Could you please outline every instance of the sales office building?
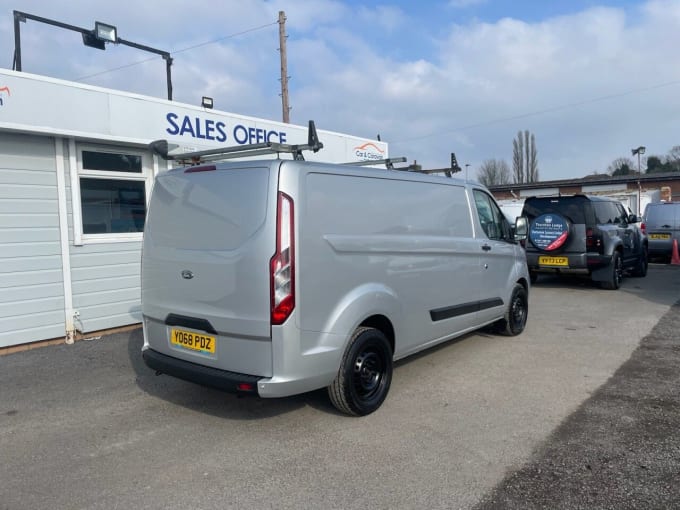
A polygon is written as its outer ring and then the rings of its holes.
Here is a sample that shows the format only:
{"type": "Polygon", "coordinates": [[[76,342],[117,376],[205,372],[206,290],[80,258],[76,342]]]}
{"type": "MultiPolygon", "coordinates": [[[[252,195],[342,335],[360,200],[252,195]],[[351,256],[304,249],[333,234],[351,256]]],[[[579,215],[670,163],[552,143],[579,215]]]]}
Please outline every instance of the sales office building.
{"type": "MultiPolygon", "coordinates": [[[[168,168],[168,162],[149,152],[148,143],[163,138],[185,151],[209,149],[229,145],[267,141],[295,144],[307,143],[307,127],[242,116],[170,101],[0,69],[0,351],[16,346],[51,339],[71,340],[76,336],[140,323],[140,256],[144,223],[154,176],[168,168]]],[[[307,160],[346,162],[388,157],[386,143],[320,130],[318,134],[325,147],[317,153],[304,153],[307,160]]]]}

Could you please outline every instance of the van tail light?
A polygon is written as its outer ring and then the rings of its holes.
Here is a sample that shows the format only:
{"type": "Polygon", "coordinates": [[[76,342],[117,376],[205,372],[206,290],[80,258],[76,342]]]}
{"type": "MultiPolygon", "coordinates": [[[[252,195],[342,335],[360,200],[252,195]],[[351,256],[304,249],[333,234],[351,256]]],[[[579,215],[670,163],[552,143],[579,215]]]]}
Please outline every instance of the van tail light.
{"type": "Polygon", "coordinates": [[[291,314],[295,306],[294,278],[295,274],[294,225],[294,214],[293,199],[279,191],[277,204],[276,251],[270,262],[271,324],[276,325],[283,324],[291,314]]]}
{"type": "Polygon", "coordinates": [[[602,238],[601,234],[596,233],[591,227],[586,230],[586,246],[589,251],[596,251],[602,254],[603,248],[602,238]]]}
{"type": "Polygon", "coordinates": [[[646,235],[646,225],[643,221],[640,225],[640,227],[642,234],[646,235]]]}

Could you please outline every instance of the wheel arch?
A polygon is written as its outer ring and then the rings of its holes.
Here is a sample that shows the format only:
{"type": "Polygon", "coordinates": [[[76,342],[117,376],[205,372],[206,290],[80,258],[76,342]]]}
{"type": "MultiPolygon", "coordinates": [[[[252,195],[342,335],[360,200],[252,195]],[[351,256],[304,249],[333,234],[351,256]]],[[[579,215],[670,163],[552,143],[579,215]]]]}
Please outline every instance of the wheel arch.
{"type": "Polygon", "coordinates": [[[385,335],[389,342],[393,353],[395,350],[395,331],[392,323],[385,315],[377,314],[366,318],[360,323],[358,327],[368,327],[376,329],[380,331],[385,335]]]}
{"type": "Polygon", "coordinates": [[[343,339],[342,352],[346,349],[355,331],[362,326],[378,329],[388,338],[393,354],[396,350],[397,334],[401,327],[400,320],[402,316],[402,305],[396,293],[387,286],[377,283],[366,283],[352,289],[339,299],[328,319],[324,329],[333,333],[341,335],[343,339]]]}
{"type": "Polygon", "coordinates": [[[530,285],[526,278],[522,277],[515,282],[523,286],[525,290],[527,293],[528,295],[530,285]]]}

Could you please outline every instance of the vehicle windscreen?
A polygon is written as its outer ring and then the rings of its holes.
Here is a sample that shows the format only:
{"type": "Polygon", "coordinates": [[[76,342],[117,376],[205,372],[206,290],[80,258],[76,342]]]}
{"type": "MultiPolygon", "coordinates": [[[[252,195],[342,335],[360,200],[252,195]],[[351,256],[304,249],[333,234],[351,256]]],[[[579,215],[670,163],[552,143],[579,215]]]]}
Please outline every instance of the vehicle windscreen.
{"type": "Polygon", "coordinates": [[[654,228],[664,225],[671,227],[680,223],[680,204],[648,204],[645,214],[645,220],[648,225],[654,228]]]}
{"type": "Polygon", "coordinates": [[[588,199],[584,197],[571,197],[544,197],[528,199],[524,204],[523,215],[527,216],[528,220],[531,221],[540,215],[549,213],[558,214],[568,219],[571,223],[586,224],[585,212],[588,206],[588,199]]]}

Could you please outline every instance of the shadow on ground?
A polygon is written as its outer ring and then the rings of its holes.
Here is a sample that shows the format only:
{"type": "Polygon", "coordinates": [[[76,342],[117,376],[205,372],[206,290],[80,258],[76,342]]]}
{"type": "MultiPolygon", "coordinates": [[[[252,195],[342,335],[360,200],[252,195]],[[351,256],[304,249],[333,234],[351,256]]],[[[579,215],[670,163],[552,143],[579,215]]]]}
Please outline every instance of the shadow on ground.
{"type": "Polygon", "coordinates": [[[295,411],[305,407],[310,407],[328,413],[341,415],[331,404],[324,389],[284,398],[270,399],[263,399],[253,396],[239,396],[165,375],[158,375],[144,363],[141,354],[143,339],[142,329],[138,329],[129,335],[127,350],[131,366],[134,372],[136,383],[140,389],[150,395],[183,407],[231,420],[256,420],[295,411]]]}

